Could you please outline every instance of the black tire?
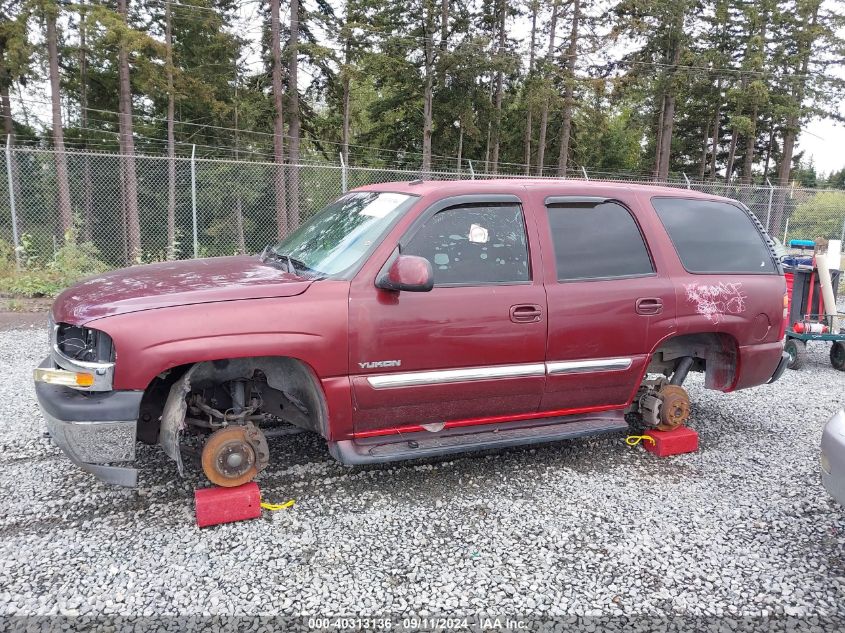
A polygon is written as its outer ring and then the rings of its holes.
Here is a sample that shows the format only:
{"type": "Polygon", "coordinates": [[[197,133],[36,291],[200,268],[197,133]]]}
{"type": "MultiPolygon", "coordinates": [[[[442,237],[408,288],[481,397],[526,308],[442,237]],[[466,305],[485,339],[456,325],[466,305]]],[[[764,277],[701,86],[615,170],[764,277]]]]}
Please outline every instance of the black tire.
{"type": "Polygon", "coordinates": [[[804,342],[797,339],[787,338],[787,339],[784,345],[784,351],[789,355],[790,359],[788,365],[789,369],[797,370],[802,368],[806,362],[806,346],[804,342]]]}
{"type": "Polygon", "coordinates": [[[830,358],[831,364],[836,370],[845,371],[845,344],[841,341],[835,341],[832,346],[830,352],[830,358]]]}

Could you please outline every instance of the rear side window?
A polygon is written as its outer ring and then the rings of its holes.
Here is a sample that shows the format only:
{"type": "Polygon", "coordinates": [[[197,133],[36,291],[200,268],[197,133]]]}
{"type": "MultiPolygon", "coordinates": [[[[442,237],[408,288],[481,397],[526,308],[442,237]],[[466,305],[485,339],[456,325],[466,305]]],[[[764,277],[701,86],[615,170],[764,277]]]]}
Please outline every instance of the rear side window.
{"type": "Polygon", "coordinates": [[[556,261],[557,279],[561,281],[614,278],[646,275],[655,272],[639,228],[628,210],[619,204],[611,202],[599,203],[573,202],[551,206],[547,208],[556,261]]]}
{"type": "Polygon", "coordinates": [[[747,213],[739,207],[724,202],[705,200],[664,198],[653,198],[652,203],[660,219],[667,231],[686,270],[695,273],[777,273],[770,251],[761,234],[747,213]]]}

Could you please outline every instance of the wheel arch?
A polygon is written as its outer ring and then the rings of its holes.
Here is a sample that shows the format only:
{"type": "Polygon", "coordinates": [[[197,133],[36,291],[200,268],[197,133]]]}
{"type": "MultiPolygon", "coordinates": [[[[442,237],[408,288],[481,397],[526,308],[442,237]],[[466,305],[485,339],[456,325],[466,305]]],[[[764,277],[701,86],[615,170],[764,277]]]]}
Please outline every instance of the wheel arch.
{"type": "Polygon", "coordinates": [[[318,376],[311,365],[302,359],[291,356],[247,356],[234,358],[224,358],[187,363],[173,367],[154,377],[145,388],[139,413],[138,438],[147,443],[159,442],[160,422],[176,404],[181,396],[172,389],[178,383],[184,383],[178,392],[204,381],[211,383],[250,377],[257,369],[264,373],[270,387],[294,396],[306,406],[313,424],[311,429],[324,437],[328,437],[329,427],[327,399],[318,376]]]}
{"type": "Polygon", "coordinates": [[[659,342],[651,352],[646,373],[663,373],[673,370],[678,359],[689,356],[695,360],[691,371],[705,372],[705,388],[723,391],[731,391],[738,381],[740,360],[738,340],[730,334],[722,332],[699,332],[671,335],[659,342]]]}

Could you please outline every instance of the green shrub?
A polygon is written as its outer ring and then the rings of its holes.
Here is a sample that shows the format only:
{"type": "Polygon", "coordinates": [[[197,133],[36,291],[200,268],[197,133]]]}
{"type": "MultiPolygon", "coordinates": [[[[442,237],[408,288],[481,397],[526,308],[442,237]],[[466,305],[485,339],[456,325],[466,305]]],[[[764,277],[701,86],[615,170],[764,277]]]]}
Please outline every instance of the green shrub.
{"type": "Polygon", "coordinates": [[[53,260],[48,262],[43,262],[29,253],[27,245],[31,242],[28,235],[22,235],[19,251],[21,263],[20,271],[16,266],[14,250],[8,243],[0,241],[0,292],[23,297],[52,297],[58,294],[65,288],[88,276],[104,272],[109,267],[98,259],[97,249],[90,243],[76,243],[74,233],[67,233],[64,245],[57,251],[53,260]]]}

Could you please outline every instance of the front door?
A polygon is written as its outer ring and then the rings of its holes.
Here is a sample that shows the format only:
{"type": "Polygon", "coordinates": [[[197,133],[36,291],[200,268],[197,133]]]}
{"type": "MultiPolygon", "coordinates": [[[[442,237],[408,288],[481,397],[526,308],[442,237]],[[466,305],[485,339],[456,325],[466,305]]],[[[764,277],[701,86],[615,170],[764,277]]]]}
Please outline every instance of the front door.
{"type": "Polygon", "coordinates": [[[549,323],[547,358],[547,383],[541,407],[544,411],[556,410],[573,413],[619,408],[627,404],[637,389],[648,362],[651,349],[675,329],[675,298],[673,284],[666,271],[657,268],[640,226],[631,211],[618,201],[595,198],[560,197],[546,199],[544,206],[547,213],[539,218],[541,243],[553,256],[545,258],[549,323]]]}
{"type": "Polygon", "coordinates": [[[545,292],[540,277],[540,257],[529,248],[528,231],[535,230],[533,219],[525,216],[519,198],[498,196],[487,201],[428,209],[400,242],[401,253],[425,257],[433,264],[434,288],[428,292],[393,292],[375,288],[372,272],[360,273],[350,289],[350,367],[354,401],[355,436],[364,437],[417,430],[490,423],[507,416],[535,413],[542,397],[545,374],[544,359],[547,329],[545,292]]]}

